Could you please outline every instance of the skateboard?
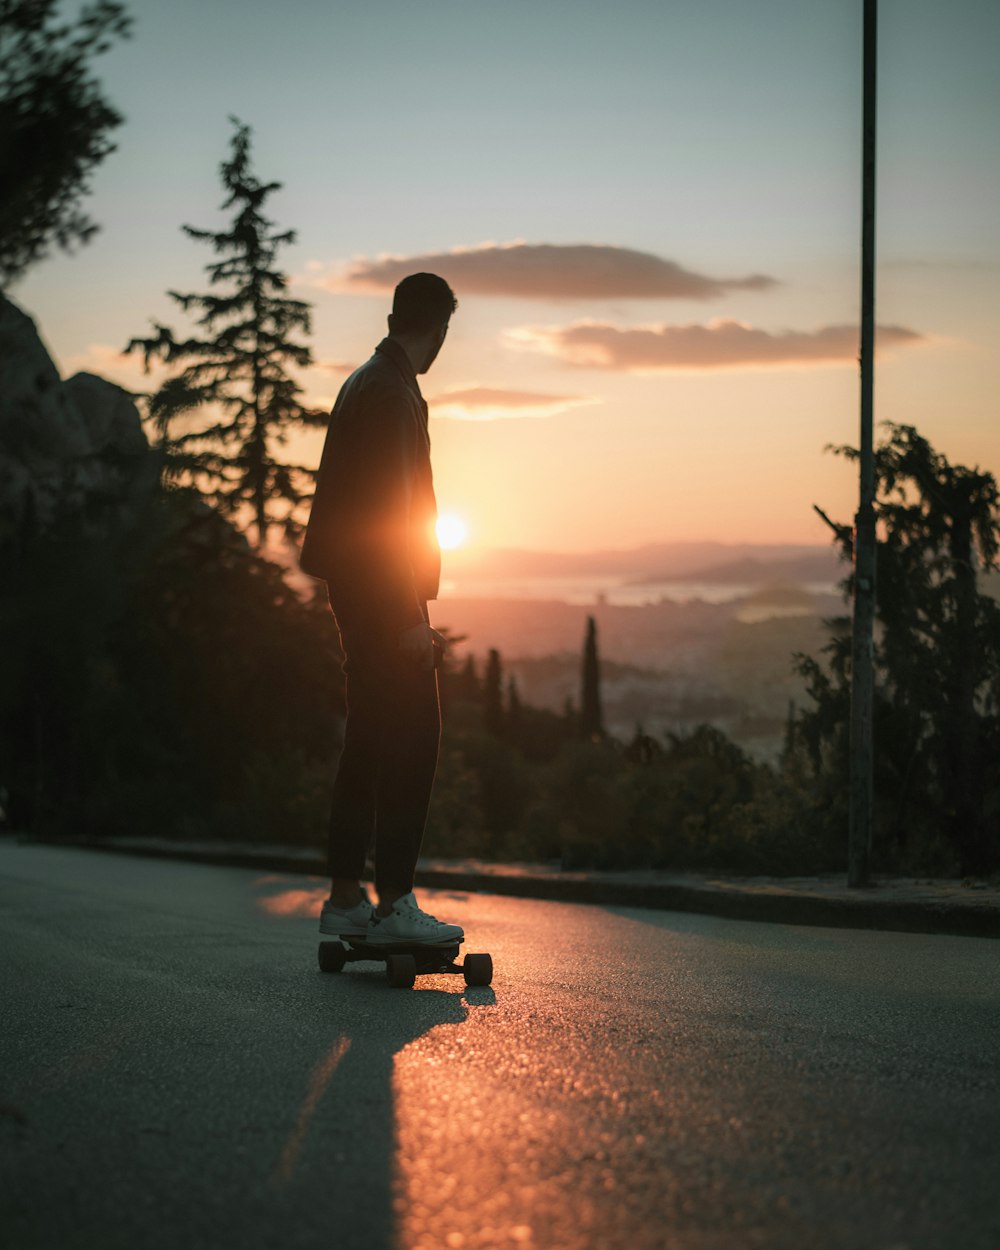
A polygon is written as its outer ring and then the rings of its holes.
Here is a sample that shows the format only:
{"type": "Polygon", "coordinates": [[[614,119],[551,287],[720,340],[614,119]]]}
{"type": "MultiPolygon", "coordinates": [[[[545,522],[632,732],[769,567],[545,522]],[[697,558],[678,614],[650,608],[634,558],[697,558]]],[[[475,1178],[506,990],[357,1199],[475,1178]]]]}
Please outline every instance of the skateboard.
{"type": "Polygon", "coordinates": [[[349,962],[380,961],[385,963],[388,982],[393,988],[412,988],[416,975],[439,974],[462,974],[468,986],[486,986],[491,983],[493,971],[491,955],[487,954],[466,954],[461,964],[457,963],[460,942],[439,945],[406,943],[376,945],[359,936],[342,936],[336,940],[320,941],[318,949],[318,960],[321,971],[327,973],[340,973],[349,962]]]}

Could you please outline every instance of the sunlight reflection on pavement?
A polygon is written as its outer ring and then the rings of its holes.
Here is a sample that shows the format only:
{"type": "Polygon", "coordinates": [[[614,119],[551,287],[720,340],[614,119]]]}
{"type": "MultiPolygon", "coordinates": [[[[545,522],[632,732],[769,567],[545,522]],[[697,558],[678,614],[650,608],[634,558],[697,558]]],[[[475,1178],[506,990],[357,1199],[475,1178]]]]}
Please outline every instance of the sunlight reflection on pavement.
{"type": "Polygon", "coordinates": [[[308,888],[284,886],[285,878],[274,876],[265,876],[257,879],[253,884],[258,891],[268,887],[273,888],[273,893],[259,892],[255,898],[256,906],[266,913],[278,917],[303,917],[314,916],[318,918],[324,902],[328,898],[329,890],[325,885],[308,888]]]}
{"type": "MultiPolygon", "coordinates": [[[[466,989],[450,977],[422,976],[413,991],[392,990],[363,963],[331,979],[326,993],[340,1036],[316,1062],[271,1181],[291,1179],[290,1190],[322,1157],[321,1139],[346,1120],[361,1121],[382,1145],[379,1193],[391,1210],[393,1250],[662,1250],[728,1250],[904,1244],[902,1231],[923,1221],[932,1237],[940,1227],[929,1216],[973,1165],[962,1153],[962,1121],[934,1111],[941,1101],[920,1074],[942,1070],[940,1057],[905,1068],[915,1034],[909,1008],[925,994],[932,951],[956,1005],[969,1002],[969,1024],[923,1046],[948,1054],[949,1071],[962,1065],[983,1079],[979,980],[960,958],[979,948],[962,940],[761,925],[656,912],[569,905],[428,890],[428,906],[465,927],[471,950],[491,950],[498,971],[492,989],[466,989]],[[928,1129],[899,1137],[893,1125],[901,1119],[928,1129]],[[897,1083],[880,1057],[891,1052],[902,1083],[897,1083]],[[913,1206],[917,1174],[928,1208],[913,1206]],[[876,1170],[854,1162],[860,1144],[876,1170]],[[378,1094],[376,1122],[363,1101],[378,1094]]],[[[295,878],[261,877],[255,882],[258,913],[293,926],[318,915],[327,890],[295,878]]],[[[944,1102],[974,1110],[952,1082],[944,1102]]]]}

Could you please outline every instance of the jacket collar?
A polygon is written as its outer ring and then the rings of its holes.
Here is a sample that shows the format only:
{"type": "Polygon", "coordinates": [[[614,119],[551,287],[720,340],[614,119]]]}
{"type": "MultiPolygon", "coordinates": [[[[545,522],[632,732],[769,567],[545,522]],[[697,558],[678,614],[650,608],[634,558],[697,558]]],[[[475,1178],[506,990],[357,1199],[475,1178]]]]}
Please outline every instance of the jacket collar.
{"type": "Polygon", "coordinates": [[[416,374],[404,349],[396,342],[389,337],[385,337],[377,346],[375,351],[389,358],[399,371],[409,386],[420,396],[421,394],[416,374]]]}

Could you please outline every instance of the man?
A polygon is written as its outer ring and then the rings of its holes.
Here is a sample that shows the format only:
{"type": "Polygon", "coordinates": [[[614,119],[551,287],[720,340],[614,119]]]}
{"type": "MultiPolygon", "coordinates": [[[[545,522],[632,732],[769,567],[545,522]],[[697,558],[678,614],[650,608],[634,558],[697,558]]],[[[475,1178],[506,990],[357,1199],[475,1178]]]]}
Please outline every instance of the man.
{"type": "Polygon", "coordinates": [[[344,383],[331,415],[301,558],[302,570],[326,581],[345,656],[347,719],[333,797],[330,827],[331,894],[321,913],[322,933],[364,937],[374,943],[459,941],[463,929],[440,922],[419,908],[413,893],[413,879],[429,804],[441,737],[436,665],[446,640],[428,624],[427,601],[436,598],[440,572],[427,411],[417,380],[436,360],[457,302],[448,284],[436,275],[420,273],[404,278],[395,290],[388,336],[344,383]],[[377,911],[360,886],[367,854],[374,840],[377,911]]]}

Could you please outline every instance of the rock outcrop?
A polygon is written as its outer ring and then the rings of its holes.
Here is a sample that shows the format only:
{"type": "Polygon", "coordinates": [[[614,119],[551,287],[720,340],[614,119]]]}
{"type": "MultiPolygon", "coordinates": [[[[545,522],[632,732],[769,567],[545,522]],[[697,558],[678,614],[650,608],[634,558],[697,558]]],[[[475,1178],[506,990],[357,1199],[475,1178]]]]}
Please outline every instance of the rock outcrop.
{"type": "Polygon", "coordinates": [[[155,483],[155,467],[137,408],[127,391],[94,374],[80,373],[63,382],[30,316],[0,293],[0,538],[12,539],[26,526],[43,531],[61,517],[85,512],[89,500],[120,501],[123,508],[155,483]]]}

